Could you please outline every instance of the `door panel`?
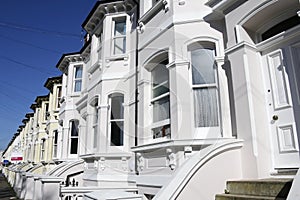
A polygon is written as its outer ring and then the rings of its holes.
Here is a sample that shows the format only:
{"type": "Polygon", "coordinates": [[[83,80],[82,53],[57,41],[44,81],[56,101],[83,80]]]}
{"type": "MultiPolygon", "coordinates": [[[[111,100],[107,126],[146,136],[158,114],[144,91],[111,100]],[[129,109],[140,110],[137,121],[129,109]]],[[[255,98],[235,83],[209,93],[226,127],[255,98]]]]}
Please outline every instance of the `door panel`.
{"type": "Polygon", "coordinates": [[[283,108],[290,106],[289,93],[289,92],[287,88],[288,83],[286,81],[286,74],[285,67],[283,61],[282,51],[280,49],[268,55],[268,61],[271,80],[274,108],[275,110],[283,108]]]}
{"type": "Polygon", "coordinates": [[[273,163],[275,169],[286,168],[296,168],[300,166],[299,157],[298,139],[297,132],[298,123],[295,117],[295,112],[299,104],[298,92],[296,89],[295,75],[294,71],[295,63],[294,58],[300,58],[300,51],[295,51],[297,54],[291,54],[291,47],[286,46],[272,52],[265,56],[265,62],[267,65],[265,72],[268,76],[266,85],[271,89],[268,94],[269,106],[269,110],[271,137],[273,148],[273,163]],[[297,102],[293,101],[295,96],[297,96],[297,102]]]}

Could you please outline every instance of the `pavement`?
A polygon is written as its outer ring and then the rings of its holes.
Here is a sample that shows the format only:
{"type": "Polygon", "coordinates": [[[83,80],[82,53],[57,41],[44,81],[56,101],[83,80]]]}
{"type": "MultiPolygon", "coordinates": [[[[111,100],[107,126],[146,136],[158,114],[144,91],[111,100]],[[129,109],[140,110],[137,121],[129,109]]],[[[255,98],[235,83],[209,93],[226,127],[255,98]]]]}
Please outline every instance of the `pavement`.
{"type": "Polygon", "coordinates": [[[6,200],[19,199],[16,196],[15,192],[14,191],[11,187],[4,175],[1,172],[0,174],[0,200],[6,200]]]}

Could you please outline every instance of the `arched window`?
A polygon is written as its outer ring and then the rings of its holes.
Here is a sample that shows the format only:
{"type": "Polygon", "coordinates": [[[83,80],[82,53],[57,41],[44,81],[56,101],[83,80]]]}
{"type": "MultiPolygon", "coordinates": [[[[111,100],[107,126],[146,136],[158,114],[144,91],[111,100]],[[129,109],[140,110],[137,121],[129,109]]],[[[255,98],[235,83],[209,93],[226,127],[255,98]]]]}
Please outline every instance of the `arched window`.
{"type": "Polygon", "coordinates": [[[124,127],[124,105],[123,107],[124,99],[124,95],[120,93],[116,93],[109,95],[110,117],[109,124],[110,130],[111,146],[123,146],[124,142],[124,133],[123,129],[124,127]]]}
{"type": "Polygon", "coordinates": [[[198,43],[189,47],[190,57],[192,68],[192,83],[194,102],[194,115],[195,127],[214,127],[219,126],[218,86],[217,77],[217,67],[215,61],[215,49],[213,44],[207,42],[205,43],[198,43]]]}
{"type": "Polygon", "coordinates": [[[170,137],[171,132],[170,129],[170,103],[169,80],[169,72],[167,68],[166,69],[166,64],[168,64],[168,60],[165,60],[156,65],[151,72],[152,76],[152,96],[151,103],[153,106],[153,129],[152,127],[153,134],[153,138],[166,137],[170,137]]]}
{"type": "Polygon", "coordinates": [[[77,120],[71,120],[70,123],[70,154],[77,154],[78,152],[78,148],[79,132],[79,121],[77,120]]]}

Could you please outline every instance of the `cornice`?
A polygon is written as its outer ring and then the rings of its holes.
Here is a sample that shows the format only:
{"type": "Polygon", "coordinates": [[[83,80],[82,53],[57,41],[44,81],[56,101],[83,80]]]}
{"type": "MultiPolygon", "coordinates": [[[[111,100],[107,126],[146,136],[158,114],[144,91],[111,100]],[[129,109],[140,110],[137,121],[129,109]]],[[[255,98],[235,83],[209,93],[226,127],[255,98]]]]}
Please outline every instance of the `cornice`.
{"type": "Polygon", "coordinates": [[[135,4],[133,0],[101,0],[103,1],[98,1],[93,8],[83,23],[82,26],[90,35],[92,35],[103,21],[103,20],[107,14],[124,13],[129,12],[134,8],[135,4]]]}
{"type": "Polygon", "coordinates": [[[63,54],[56,66],[60,71],[66,74],[68,70],[67,70],[70,63],[74,63],[83,61],[83,58],[79,52],[75,52],[77,53],[65,54],[63,54]]]}
{"type": "Polygon", "coordinates": [[[62,76],[58,76],[56,77],[52,77],[48,78],[44,85],[44,87],[45,87],[51,91],[52,93],[53,89],[53,86],[56,84],[61,84],[62,82],[62,76]]]}
{"type": "Polygon", "coordinates": [[[47,101],[49,101],[49,94],[42,96],[37,96],[35,100],[36,104],[37,102],[37,107],[40,107],[42,103],[42,102],[47,101]]]}

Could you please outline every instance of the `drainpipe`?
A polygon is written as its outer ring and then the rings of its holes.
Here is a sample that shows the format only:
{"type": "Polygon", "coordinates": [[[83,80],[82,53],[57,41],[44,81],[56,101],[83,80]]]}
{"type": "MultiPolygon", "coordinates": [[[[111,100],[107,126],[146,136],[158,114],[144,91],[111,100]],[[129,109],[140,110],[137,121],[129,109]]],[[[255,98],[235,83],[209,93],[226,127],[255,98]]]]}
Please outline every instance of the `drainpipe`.
{"type": "MultiPolygon", "coordinates": [[[[135,57],[136,55],[135,63],[136,61],[135,74],[135,144],[133,145],[137,146],[138,144],[138,94],[139,96],[138,89],[138,65],[139,61],[138,56],[138,32],[136,28],[136,54],[135,57]]],[[[134,1],[136,4],[136,22],[134,22],[137,23],[140,16],[140,9],[138,0],[134,0],[134,1]]],[[[135,152],[135,171],[137,176],[139,174],[138,170],[137,161],[137,156],[135,152]]],[[[136,24],[136,27],[139,25],[136,24]]]]}

